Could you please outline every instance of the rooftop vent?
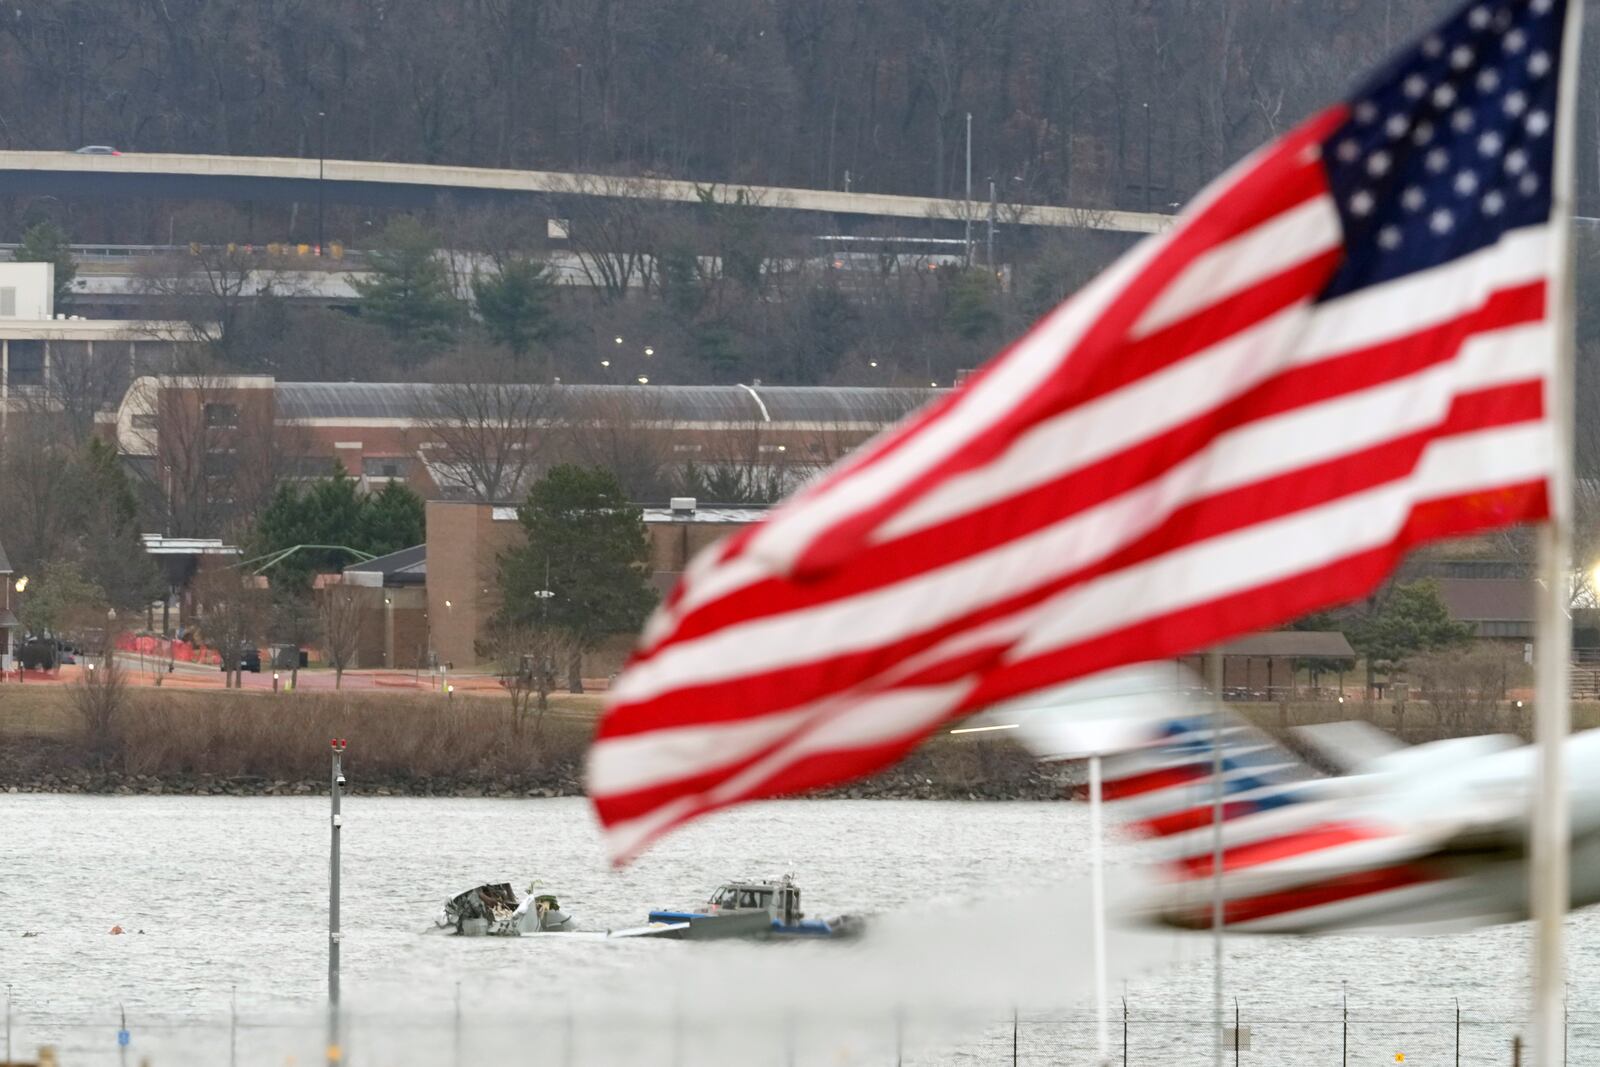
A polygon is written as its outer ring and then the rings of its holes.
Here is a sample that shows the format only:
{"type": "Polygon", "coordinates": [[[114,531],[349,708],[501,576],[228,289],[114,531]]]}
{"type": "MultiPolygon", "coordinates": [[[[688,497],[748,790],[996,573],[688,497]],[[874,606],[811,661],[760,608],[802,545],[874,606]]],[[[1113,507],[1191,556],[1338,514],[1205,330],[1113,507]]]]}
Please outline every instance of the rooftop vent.
{"type": "Polygon", "coordinates": [[[670,509],[674,515],[691,515],[695,512],[697,504],[696,497],[672,497],[669,503],[670,509]]]}

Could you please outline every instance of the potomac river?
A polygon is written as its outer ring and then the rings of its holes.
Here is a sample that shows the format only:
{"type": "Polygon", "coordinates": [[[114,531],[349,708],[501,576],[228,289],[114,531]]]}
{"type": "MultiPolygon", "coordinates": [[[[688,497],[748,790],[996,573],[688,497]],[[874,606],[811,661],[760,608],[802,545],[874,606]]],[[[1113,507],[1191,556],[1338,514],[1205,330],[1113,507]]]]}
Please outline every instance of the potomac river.
{"type": "MultiPolygon", "coordinates": [[[[809,800],[768,803],[714,816],[667,838],[629,869],[608,870],[586,801],[374,798],[345,800],[342,1047],[348,1064],[895,1064],[998,1064],[1019,1063],[1093,1063],[1094,1030],[1086,908],[1087,818],[1081,804],[809,800]],[[732,877],[772,877],[794,871],[810,914],[866,913],[883,919],[858,945],[456,938],[422,934],[446,896],[482,881],[540,882],[586,930],[637,925],[651,907],[691,905],[732,877]]],[[[125,1011],[130,1040],[126,1063],[281,1066],[325,1059],[327,798],[124,797],[0,794],[0,980],[9,990],[13,1055],[55,1044],[65,1067],[118,1063],[117,1029],[125,1011]]],[[[1348,996],[1350,1063],[1453,1063],[1459,1000],[1463,1063],[1506,1062],[1524,1002],[1528,930],[1518,925],[1431,939],[1229,939],[1226,993],[1251,1035],[1242,1064],[1339,1064],[1348,996]]],[[[1210,943],[1202,936],[1140,931],[1113,935],[1112,1058],[1121,1063],[1125,1001],[1130,1065],[1206,1063],[1211,992],[1210,943]]],[[[1570,1062],[1600,1062],[1600,918],[1585,912],[1571,918],[1570,1062]]],[[[1113,901],[1127,900],[1136,877],[1122,848],[1111,848],[1113,901]]]]}

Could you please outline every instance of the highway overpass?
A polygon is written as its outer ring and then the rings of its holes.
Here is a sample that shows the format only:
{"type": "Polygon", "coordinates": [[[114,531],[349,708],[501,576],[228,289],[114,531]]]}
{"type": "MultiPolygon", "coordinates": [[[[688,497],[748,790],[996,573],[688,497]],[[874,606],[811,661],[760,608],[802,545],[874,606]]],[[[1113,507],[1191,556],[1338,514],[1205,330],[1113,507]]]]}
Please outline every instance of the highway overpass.
{"type": "MultiPolygon", "coordinates": [[[[558,204],[570,197],[634,198],[694,204],[711,184],[652,178],[624,178],[590,174],[330,159],[139,153],[111,156],[55,151],[0,151],[0,193],[73,197],[126,197],[310,203],[321,195],[324,201],[404,208],[424,207],[445,196],[461,200],[540,197],[558,204]]],[[[852,219],[936,220],[957,224],[969,216],[979,224],[988,217],[988,203],[933,198],[779,187],[713,185],[720,200],[743,193],[748,201],[773,209],[852,219]]],[[[1058,227],[1138,233],[1159,232],[1172,223],[1169,215],[1053,206],[999,204],[996,219],[1007,226],[1058,227]]]]}

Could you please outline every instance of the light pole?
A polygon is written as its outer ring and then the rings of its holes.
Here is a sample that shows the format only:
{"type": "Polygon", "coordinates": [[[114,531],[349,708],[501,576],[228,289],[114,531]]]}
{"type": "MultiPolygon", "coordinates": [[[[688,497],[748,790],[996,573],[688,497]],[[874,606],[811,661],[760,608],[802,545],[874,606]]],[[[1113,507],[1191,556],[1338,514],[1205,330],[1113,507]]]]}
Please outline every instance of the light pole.
{"type": "Polygon", "coordinates": [[[317,191],[317,254],[322,256],[324,245],[324,191],[323,184],[325,164],[325,111],[319,110],[317,114],[319,130],[319,161],[317,191]]]}
{"type": "Polygon", "coordinates": [[[340,802],[345,779],[342,773],[342,757],[347,745],[346,739],[332,739],[331,744],[331,767],[330,790],[331,805],[330,842],[328,998],[327,1058],[331,1066],[342,1059],[339,1035],[340,964],[340,944],[342,937],[340,926],[340,833],[342,825],[340,802]]]}
{"type": "Polygon", "coordinates": [[[966,142],[965,209],[963,213],[965,218],[965,239],[964,244],[965,266],[970,267],[972,263],[972,220],[971,216],[972,204],[972,115],[969,111],[966,115],[966,142]]]}
{"type": "Polygon", "coordinates": [[[547,554],[546,561],[544,587],[532,593],[540,601],[541,659],[540,669],[541,673],[538,691],[542,697],[552,688],[553,674],[553,664],[551,663],[549,633],[547,621],[548,613],[548,603],[556,595],[550,588],[550,561],[547,554]]]}
{"type": "Polygon", "coordinates": [[[1147,102],[1142,104],[1145,130],[1145,151],[1144,210],[1147,214],[1151,208],[1152,161],[1151,157],[1152,142],[1150,106],[1147,102]]]}

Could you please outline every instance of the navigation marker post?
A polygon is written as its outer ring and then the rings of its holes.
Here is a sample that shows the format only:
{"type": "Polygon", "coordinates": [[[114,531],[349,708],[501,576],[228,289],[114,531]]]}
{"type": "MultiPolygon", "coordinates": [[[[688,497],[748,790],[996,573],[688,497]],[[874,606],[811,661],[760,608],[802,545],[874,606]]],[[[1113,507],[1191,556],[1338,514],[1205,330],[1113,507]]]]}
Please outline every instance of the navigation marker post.
{"type": "Polygon", "coordinates": [[[342,757],[347,745],[346,739],[332,739],[331,744],[330,797],[331,801],[329,905],[327,1058],[330,1064],[337,1064],[342,1059],[339,1022],[340,976],[340,944],[342,937],[340,926],[340,835],[342,820],[340,808],[341,794],[345,781],[342,771],[342,757]]]}

